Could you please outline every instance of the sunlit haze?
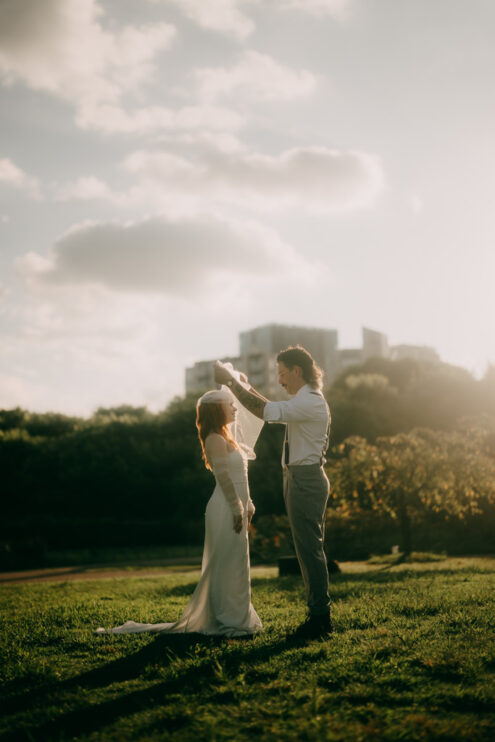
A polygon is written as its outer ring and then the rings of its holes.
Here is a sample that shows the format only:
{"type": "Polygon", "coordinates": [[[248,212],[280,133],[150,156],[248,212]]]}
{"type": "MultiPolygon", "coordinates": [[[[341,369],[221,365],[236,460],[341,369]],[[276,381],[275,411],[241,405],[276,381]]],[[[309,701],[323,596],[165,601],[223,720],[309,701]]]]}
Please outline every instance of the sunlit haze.
{"type": "Polygon", "coordinates": [[[4,0],[0,5],[0,407],[90,415],[96,407],[129,404],[161,409],[176,395],[184,393],[184,369],[199,360],[237,354],[239,331],[274,322],[337,329],[340,348],[360,346],[362,325],[384,332],[391,342],[435,347],[442,360],[459,365],[480,376],[495,359],[495,97],[493,93],[495,4],[489,0],[104,0],[4,0]]]}

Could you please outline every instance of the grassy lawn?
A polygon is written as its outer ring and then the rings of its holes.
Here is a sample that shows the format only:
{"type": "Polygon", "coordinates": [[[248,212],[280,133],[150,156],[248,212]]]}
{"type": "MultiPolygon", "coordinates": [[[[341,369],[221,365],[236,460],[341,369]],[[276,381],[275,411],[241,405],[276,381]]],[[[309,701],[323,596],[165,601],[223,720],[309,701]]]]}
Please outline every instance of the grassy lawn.
{"type": "Polygon", "coordinates": [[[310,740],[495,740],[495,559],[477,558],[391,566],[344,563],[343,573],[331,579],[335,632],[328,640],[297,647],[287,642],[284,633],[305,617],[302,583],[297,577],[277,578],[275,568],[253,568],[253,600],[266,629],[251,642],[184,636],[135,635],[95,637],[92,628],[115,625],[131,618],[138,621],[164,621],[178,618],[197,582],[198,572],[177,573],[159,577],[123,577],[96,581],[5,585],[0,591],[2,613],[1,652],[0,740],[142,740],[310,740]]]}

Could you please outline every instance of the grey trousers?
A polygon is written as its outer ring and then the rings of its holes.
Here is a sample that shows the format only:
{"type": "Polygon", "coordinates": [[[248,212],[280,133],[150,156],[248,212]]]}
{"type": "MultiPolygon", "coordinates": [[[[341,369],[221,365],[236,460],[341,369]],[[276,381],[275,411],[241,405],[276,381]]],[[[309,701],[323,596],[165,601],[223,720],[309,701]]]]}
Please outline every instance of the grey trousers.
{"type": "Polygon", "coordinates": [[[323,469],[319,464],[284,467],[284,498],[296,552],[306,590],[306,597],[310,615],[328,615],[330,605],[327,564],[323,546],[324,542],[325,516],[329,492],[329,482],[323,469]]]}

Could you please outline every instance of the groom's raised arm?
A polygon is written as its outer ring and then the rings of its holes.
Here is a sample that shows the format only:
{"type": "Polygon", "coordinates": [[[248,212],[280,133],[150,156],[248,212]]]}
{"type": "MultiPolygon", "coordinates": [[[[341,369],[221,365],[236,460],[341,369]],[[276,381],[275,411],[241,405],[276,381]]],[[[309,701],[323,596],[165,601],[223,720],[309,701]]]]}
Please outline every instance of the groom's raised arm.
{"type": "Polygon", "coordinates": [[[269,401],[251,387],[247,389],[221,364],[217,362],[214,367],[215,379],[217,383],[228,385],[232,392],[245,408],[257,417],[263,420],[263,415],[265,404],[269,401]]]}

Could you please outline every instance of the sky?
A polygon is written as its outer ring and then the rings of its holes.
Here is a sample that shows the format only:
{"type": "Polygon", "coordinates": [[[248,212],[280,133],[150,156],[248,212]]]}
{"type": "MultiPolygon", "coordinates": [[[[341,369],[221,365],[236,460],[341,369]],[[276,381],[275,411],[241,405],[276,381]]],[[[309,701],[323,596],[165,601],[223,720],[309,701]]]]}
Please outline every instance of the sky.
{"type": "Polygon", "coordinates": [[[90,415],[96,408],[128,404],[159,410],[184,391],[184,370],[197,361],[238,353],[238,332],[271,322],[337,329],[341,348],[360,346],[362,325],[387,333],[389,343],[433,346],[445,362],[461,366],[480,377],[495,359],[495,94],[495,3],[488,0],[129,0],[0,0],[0,407],[90,415]]]}

